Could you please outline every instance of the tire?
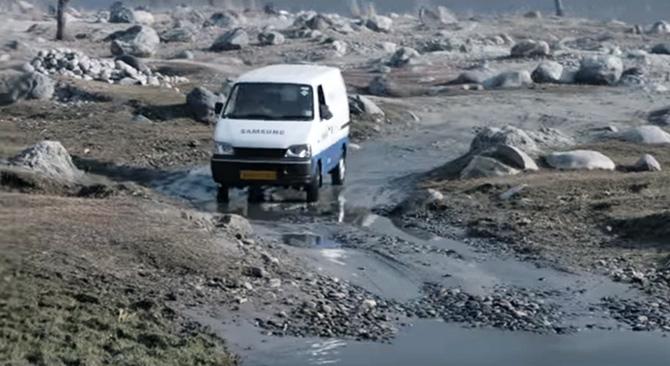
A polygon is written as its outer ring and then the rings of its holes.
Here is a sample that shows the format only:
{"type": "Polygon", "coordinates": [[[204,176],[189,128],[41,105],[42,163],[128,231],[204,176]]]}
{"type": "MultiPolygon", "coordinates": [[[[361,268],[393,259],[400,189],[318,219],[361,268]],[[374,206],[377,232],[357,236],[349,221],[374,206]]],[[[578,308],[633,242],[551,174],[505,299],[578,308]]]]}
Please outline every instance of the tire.
{"type": "Polygon", "coordinates": [[[264,192],[262,188],[260,187],[249,187],[248,192],[247,201],[250,203],[258,203],[263,202],[264,198],[264,192]]]}
{"type": "Polygon", "coordinates": [[[340,186],[344,185],[346,177],[346,159],[344,155],[340,159],[337,166],[331,173],[331,178],[332,184],[336,186],[340,186]]]}
{"type": "Polygon", "coordinates": [[[322,184],[322,177],[320,165],[314,173],[311,181],[305,188],[307,195],[307,202],[310,203],[318,202],[319,198],[320,188],[322,184]]]}
{"type": "Polygon", "coordinates": [[[229,201],[229,188],[226,186],[219,186],[217,190],[217,202],[220,203],[228,203],[229,201]]]}

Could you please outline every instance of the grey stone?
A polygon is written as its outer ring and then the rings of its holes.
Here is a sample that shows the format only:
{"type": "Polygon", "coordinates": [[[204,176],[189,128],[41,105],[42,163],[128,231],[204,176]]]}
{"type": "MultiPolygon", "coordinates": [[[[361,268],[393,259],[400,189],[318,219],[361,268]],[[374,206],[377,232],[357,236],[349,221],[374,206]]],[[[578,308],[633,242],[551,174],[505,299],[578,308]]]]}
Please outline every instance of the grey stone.
{"type": "Polygon", "coordinates": [[[670,143],[670,134],[657,126],[646,125],[648,126],[645,126],[634,127],[622,132],[618,136],[620,139],[628,142],[644,144],[665,144],[670,143]]]}
{"type": "Polygon", "coordinates": [[[651,53],[653,54],[670,55],[670,43],[661,43],[656,45],[651,49],[651,53]]]}
{"type": "Polygon", "coordinates": [[[216,123],[216,116],[214,112],[215,106],[216,103],[222,101],[221,97],[203,87],[195,87],[187,96],[187,104],[191,112],[196,120],[212,124],[216,123]]]}
{"type": "Polygon", "coordinates": [[[26,149],[10,160],[11,165],[16,166],[34,171],[44,176],[57,180],[65,182],[73,182],[82,177],[83,173],[77,169],[67,151],[60,142],[54,141],[43,141],[26,149]]]}
{"type": "Polygon", "coordinates": [[[488,127],[483,129],[476,135],[471,144],[470,151],[473,152],[480,152],[492,149],[499,145],[506,145],[514,147],[531,154],[537,153],[539,149],[534,139],[530,137],[528,133],[518,128],[511,126],[506,126],[502,128],[488,127]]]}
{"type": "Polygon", "coordinates": [[[351,113],[358,115],[363,115],[372,117],[377,116],[385,117],[384,111],[371,100],[367,97],[360,95],[349,95],[349,104],[351,113]]]}
{"type": "Polygon", "coordinates": [[[377,15],[369,18],[366,22],[366,26],[370,29],[377,32],[389,33],[392,31],[393,21],[391,18],[383,16],[377,15]]]}
{"type": "Polygon", "coordinates": [[[500,144],[495,146],[481,155],[494,158],[509,166],[526,171],[537,171],[539,169],[535,161],[521,149],[513,146],[500,144]]]}
{"type": "Polygon", "coordinates": [[[155,20],[153,15],[149,12],[144,10],[136,10],[132,13],[134,14],[135,22],[136,23],[145,25],[149,25],[153,24],[155,20]]]}
{"type": "Polygon", "coordinates": [[[580,64],[580,67],[575,77],[575,81],[578,83],[596,85],[613,85],[617,83],[623,74],[623,63],[620,57],[606,55],[604,56],[592,56],[583,58],[580,64]]]}
{"type": "Polygon", "coordinates": [[[208,27],[213,26],[223,28],[233,28],[238,27],[246,22],[245,18],[240,14],[236,12],[232,11],[222,12],[214,13],[207,22],[204,23],[204,26],[208,27]]]}
{"type": "Polygon", "coordinates": [[[10,71],[0,74],[0,105],[6,104],[10,104],[22,99],[30,99],[47,100],[53,97],[55,90],[55,84],[52,79],[45,75],[37,72],[27,73],[19,73],[10,71]]]}
{"type": "Polygon", "coordinates": [[[325,16],[321,14],[316,14],[316,15],[306,20],[303,24],[308,28],[314,30],[324,31],[332,27],[334,23],[330,19],[325,16]]]}
{"type": "Polygon", "coordinates": [[[140,72],[146,72],[150,70],[148,66],[141,60],[138,58],[134,56],[128,55],[122,55],[116,58],[115,57],[115,62],[120,61],[140,72]]]}
{"type": "Polygon", "coordinates": [[[285,37],[281,33],[274,31],[267,32],[263,32],[258,35],[258,40],[260,44],[265,46],[276,45],[280,45],[285,43],[285,37]]]}
{"type": "Polygon", "coordinates": [[[528,57],[542,57],[550,55],[551,51],[548,43],[544,41],[527,40],[523,40],[518,43],[512,47],[511,52],[511,56],[519,58],[528,57]]]}
{"type": "Polygon", "coordinates": [[[545,61],[540,64],[533,72],[531,76],[534,83],[558,83],[562,82],[562,79],[564,68],[560,63],[553,61],[545,61]]]}
{"type": "Polygon", "coordinates": [[[225,228],[234,234],[239,236],[242,238],[250,238],[254,233],[253,229],[251,225],[247,219],[241,216],[233,214],[223,214],[225,215],[216,216],[214,219],[214,225],[217,227],[225,228]]]}
{"type": "Polygon", "coordinates": [[[654,23],[651,28],[650,27],[649,33],[654,34],[669,34],[670,32],[670,24],[664,21],[659,21],[655,23],[654,23]]]}
{"type": "Polygon", "coordinates": [[[114,39],[111,44],[111,53],[116,56],[125,54],[140,57],[150,57],[154,55],[160,43],[160,38],[156,31],[150,27],[141,25],[137,25],[120,32],[116,32],[113,36],[114,39]]]}
{"type": "Polygon", "coordinates": [[[419,52],[412,48],[408,47],[402,47],[395,52],[391,58],[389,62],[389,66],[396,67],[401,67],[410,64],[412,61],[420,56],[419,52]]]}
{"type": "Polygon", "coordinates": [[[586,150],[573,150],[575,151],[559,152],[555,152],[550,154],[545,157],[547,164],[553,168],[563,170],[614,170],[616,167],[615,163],[608,157],[601,153],[596,151],[586,150]]]}
{"type": "Polygon", "coordinates": [[[121,1],[117,1],[110,6],[109,20],[107,20],[111,23],[135,23],[135,16],[134,11],[130,8],[125,6],[121,1]]]}
{"type": "Polygon", "coordinates": [[[633,168],[637,171],[648,171],[655,172],[662,171],[661,165],[654,156],[648,154],[644,154],[636,163],[633,168]]]}
{"type": "Polygon", "coordinates": [[[180,52],[176,55],[175,56],[176,59],[184,59],[191,60],[195,58],[195,57],[192,51],[186,50],[180,52]]]}
{"type": "Polygon", "coordinates": [[[249,37],[246,31],[240,28],[238,28],[225,33],[216,39],[214,43],[210,46],[210,51],[218,52],[225,51],[233,50],[237,50],[241,49],[249,44],[249,37]]]}
{"type": "Polygon", "coordinates": [[[461,172],[460,179],[471,179],[495,177],[514,175],[518,174],[519,171],[502,163],[495,159],[477,155],[476,154],[469,163],[461,172]]]}
{"type": "Polygon", "coordinates": [[[524,70],[522,71],[509,71],[501,73],[494,77],[489,79],[484,82],[484,86],[488,89],[500,89],[519,88],[525,86],[532,85],[533,81],[529,72],[524,70]]]}
{"type": "Polygon", "coordinates": [[[451,82],[451,84],[484,84],[488,80],[495,76],[497,74],[494,70],[484,67],[466,71],[460,74],[456,79],[451,82]]]}
{"type": "Polygon", "coordinates": [[[665,108],[659,109],[651,112],[648,117],[647,120],[652,124],[660,126],[670,126],[670,106],[665,108]]]}
{"type": "Polygon", "coordinates": [[[189,42],[193,42],[195,39],[195,32],[193,29],[186,27],[177,27],[164,31],[160,36],[161,41],[166,43],[177,42],[182,42],[184,43],[189,42]]]}

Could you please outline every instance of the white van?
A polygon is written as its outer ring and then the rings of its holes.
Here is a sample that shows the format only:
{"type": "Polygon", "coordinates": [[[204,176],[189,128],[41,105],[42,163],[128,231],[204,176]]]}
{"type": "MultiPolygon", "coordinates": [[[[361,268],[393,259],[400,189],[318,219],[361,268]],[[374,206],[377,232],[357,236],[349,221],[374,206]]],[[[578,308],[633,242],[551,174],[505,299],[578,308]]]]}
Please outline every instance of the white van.
{"type": "Polygon", "coordinates": [[[221,103],[217,104],[216,111],[218,118],[214,137],[215,147],[211,165],[214,181],[219,184],[218,198],[219,202],[227,202],[230,188],[249,187],[249,199],[257,200],[263,186],[278,186],[298,188],[306,190],[308,202],[317,202],[324,175],[330,174],[334,185],[344,185],[350,119],[346,87],[339,69],[312,65],[277,65],[261,68],[244,74],[236,82],[225,105],[221,103]]]}

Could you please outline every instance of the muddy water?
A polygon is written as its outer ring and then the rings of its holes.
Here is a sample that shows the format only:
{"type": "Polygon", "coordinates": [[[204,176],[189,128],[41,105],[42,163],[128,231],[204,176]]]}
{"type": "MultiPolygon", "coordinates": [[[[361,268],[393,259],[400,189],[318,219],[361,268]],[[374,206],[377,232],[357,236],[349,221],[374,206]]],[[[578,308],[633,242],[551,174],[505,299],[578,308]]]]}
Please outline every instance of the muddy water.
{"type": "MultiPolygon", "coordinates": [[[[380,296],[399,301],[407,301],[420,297],[422,285],[426,282],[461,288],[471,293],[488,294],[497,286],[518,287],[554,293],[547,300],[559,306],[569,316],[566,322],[582,329],[587,325],[616,329],[618,325],[592,309],[602,296],[635,297],[635,291],[604,278],[583,273],[568,273],[507,258],[501,258],[477,251],[467,244],[422,233],[410,233],[399,229],[389,220],[371,213],[373,208],[394,203],[401,199],[414,179],[413,174],[425,171],[446,160],[445,152],[430,147],[432,143],[448,135],[448,130],[432,129],[430,134],[420,131],[408,136],[366,144],[350,154],[349,181],[345,189],[325,187],[321,202],[315,206],[300,203],[300,195],[294,192],[266,191],[266,203],[247,205],[244,192],[235,192],[232,204],[221,206],[214,202],[214,187],[207,166],[176,174],[155,184],[158,190],[189,200],[197,208],[208,211],[236,212],[251,219],[259,235],[284,243],[287,249],[324,274],[346,280],[380,296]],[[437,256],[428,251],[388,253],[373,247],[358,247],[347,240],[349,236],[368,238],[390,237],[402,240],[410,247],[449,249],[453,256],[437,256]]],[[[539,365],[666,365],[670,357],[670,340],[657,333],[634,333],[622,331],[584,331],[575,335],[549,336],[481,329],[465,329],[462,325],[420,320],[410,327],[403,327],[392,344],[363,343],[337,340],[281,338],[263,336],[258,329],[245,321],[222,324],[220,320],[193,315],[229,340],[232,348],[250,365],[405,365],[413,363],[424,365],[539,365]]]]}

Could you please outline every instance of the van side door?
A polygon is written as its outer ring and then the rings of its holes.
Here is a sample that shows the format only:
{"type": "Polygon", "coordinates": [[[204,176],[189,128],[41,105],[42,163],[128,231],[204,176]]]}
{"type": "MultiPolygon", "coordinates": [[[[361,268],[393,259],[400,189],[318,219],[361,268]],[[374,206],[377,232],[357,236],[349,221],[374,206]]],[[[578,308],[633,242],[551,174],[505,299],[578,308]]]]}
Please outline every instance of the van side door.
{"type": "Polygon", "coordinates": [[[320,148],[322,156],[322,161],[324,172],[327,172],[333,168],[337,163],[339,159],[339,152],[332,146],[338,141],[338,135],[336,129],[340,127],[337,122],[336,113],[333,109],[332,103],[329,103],[327,84],[318,85],[317,91],[319,115],[320,120],[318,129],[321,143],[320,144],[320,148]]]}

